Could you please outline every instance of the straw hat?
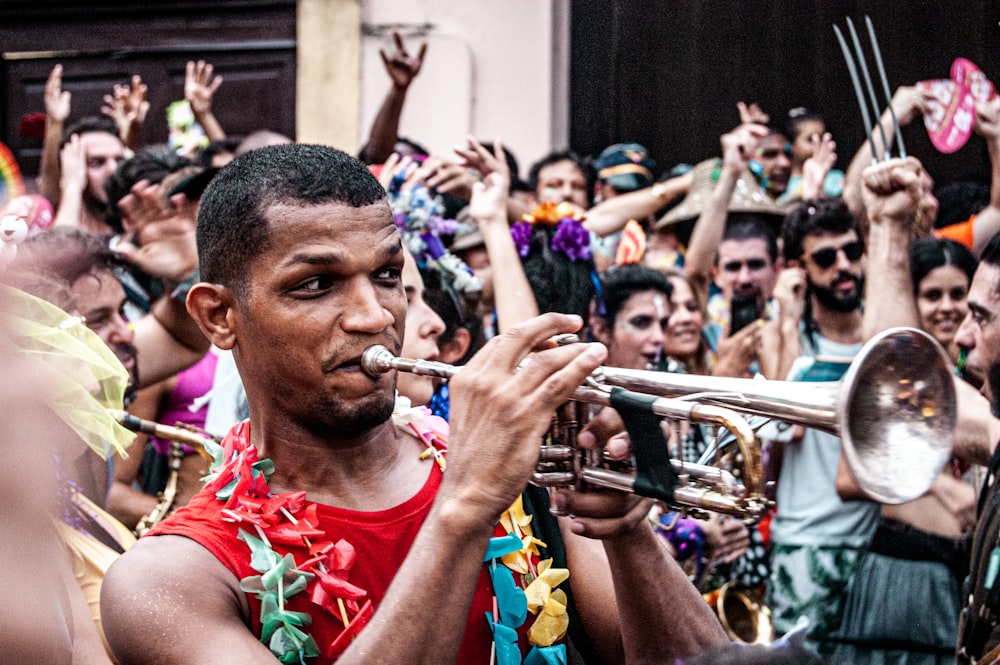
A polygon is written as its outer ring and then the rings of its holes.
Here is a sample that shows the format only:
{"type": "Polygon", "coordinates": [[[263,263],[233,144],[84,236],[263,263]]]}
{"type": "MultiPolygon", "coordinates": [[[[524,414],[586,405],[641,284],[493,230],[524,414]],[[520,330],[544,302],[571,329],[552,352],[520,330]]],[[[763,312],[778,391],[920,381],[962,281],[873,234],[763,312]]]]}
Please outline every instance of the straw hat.
{"type": "MultiPolygon", "coordinates": [[[[692,172],[692,184],[685,198],[655,223],[655,228],[660,229],[683,221],[697,218],[708,204],[719,177],[722,162],[720,158],[713,158],[696,164],[692,172]]],[[[775,217],[775,223],[780,225],[787,211],[773,201],[749,170],[745,170],[738,179],[729,203],[728,213],[756,213],[775,217]]]]}

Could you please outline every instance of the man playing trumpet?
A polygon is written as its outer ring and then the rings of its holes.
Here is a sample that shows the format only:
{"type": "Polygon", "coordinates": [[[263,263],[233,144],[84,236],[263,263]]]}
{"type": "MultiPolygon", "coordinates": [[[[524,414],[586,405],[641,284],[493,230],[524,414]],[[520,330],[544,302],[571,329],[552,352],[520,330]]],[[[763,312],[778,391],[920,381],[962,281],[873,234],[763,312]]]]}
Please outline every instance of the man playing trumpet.
{"type": "Polygon", "coordinates": [[[579,317],[550,314],[528,321],[491,341],[453,382],[446,473],[442,473],[441,432],[420,422],[397,426],[393,419],[395,375],[372,378],[361,372],[360,353],[375,343],[399,351],[407,305],[401,281],[405,255],[381,187],[360,163],[335,150],[289,144],[248,153],[221,172],[205,194],[199,214],[198,241],[202,280],[189,292],[189,310],[207,336],[220,348],[232,349],[247,392],[251,418],[230,432],[205,490],[117,562],[104,582],[105,630],[120,662],[337,662],[499,662],[515,648],[517,661],[532,649],[558,648],[564,637],[545,645],[567,613],[554,598],[567,598],[569,622],[581,621],[595,648],[594,659],[663,662],[697,653],[726,639],[714,617],[677,565],[667,558],[644,519],[645,507],[623,493],[564,494],[565,510],[579,517],[573,530],[584,535],[602,534],[604,543],[569,555],[571,594],[559,596],[549,588],[567,583],[534,560],[531,549],[496,525],[527,484],[552,413],[606,357],[603,345],[550,346],[547,339],[579,328],[579,317]],[[483,560],[497,561],[504,552],[527,560],[528,573],[505,574],[483,560]],[[529,619],[516,591],[528,585],[527,605],[543,611],[529,619]],[[132,625],[136,616],[159,638],[153,644],[132,625]]]}

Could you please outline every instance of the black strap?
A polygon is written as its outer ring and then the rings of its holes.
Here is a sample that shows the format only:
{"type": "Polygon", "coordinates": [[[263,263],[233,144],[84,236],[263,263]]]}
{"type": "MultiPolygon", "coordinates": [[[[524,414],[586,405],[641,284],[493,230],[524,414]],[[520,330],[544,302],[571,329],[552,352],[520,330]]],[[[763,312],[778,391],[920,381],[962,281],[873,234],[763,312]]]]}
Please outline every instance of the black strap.
{"type": "Polygon", "coordinates": [[[612,405],[622,417],[630,437],[635,462],[636,476],[634,483],[634,492],[639,495],[662,500],[668,504],[672,504],[674,499],[674,491],[679,482],[670,461],[667,442],[661,427],[660,419],[652,410],[652,405],[658,398],[654,396],[632,392],[615,386],[611,391],[610,400],[612,405]]]}

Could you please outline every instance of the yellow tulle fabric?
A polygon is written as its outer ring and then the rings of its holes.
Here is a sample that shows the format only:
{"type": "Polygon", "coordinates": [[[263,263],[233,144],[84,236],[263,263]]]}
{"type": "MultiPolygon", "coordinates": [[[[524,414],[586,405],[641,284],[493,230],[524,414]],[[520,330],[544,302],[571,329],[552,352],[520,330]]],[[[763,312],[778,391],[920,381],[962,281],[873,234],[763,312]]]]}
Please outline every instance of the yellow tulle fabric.
{"type": "Polygon", "coordinates": [[[19,290],[0,285],[0,323],[19,354],[26,356],[39,364],[38,370],[45,375],[46,390],[43,397],[54,411],[96,452],[106,459],[115,452],[125,455],[125,448],[134,440],[135,434],[118,424],[107,409],[121,409],[129,377],[126,369],[98,335],[87,328],[82,318],[72,316],[50,303],[19,290]]]}

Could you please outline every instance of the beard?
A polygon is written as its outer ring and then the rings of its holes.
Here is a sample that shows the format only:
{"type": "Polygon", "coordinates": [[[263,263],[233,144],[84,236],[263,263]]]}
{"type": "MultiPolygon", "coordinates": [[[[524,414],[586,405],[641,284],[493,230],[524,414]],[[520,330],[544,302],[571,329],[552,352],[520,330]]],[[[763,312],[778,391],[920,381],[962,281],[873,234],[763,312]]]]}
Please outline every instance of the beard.
{"type": "Polygon", "coordinates": [[[819,303],[829,310],[842,313],[848,313],[860,309],[863,300],[864,284],[863,278],[843,271],[830,283],[834,285],[847,280],[854,282],[855,286],[853,292],[846,294],[839,293],[835,288],[818,285],[814,283],[810,283],[811,292],[815,295],[819,303]]]}
{"type": "Polygon", "coordinates": [[[134,400],[140,385],[139,380],[137,357],[137,349],[131,344],[123,343],[112,345],[111,349],[115,355],[127,369],[129,376],[128,381],[124,395],[124,406],[127,408],[134,400]]]}
{"type": "Polygon", "coordinates": [[[352,437],[373,429],[383,424],[392,417],[395,406],[395,380],[393,380],[393,389],[387,393],[375,388],[366,399],[349,404],[337,399],[324,399],[318,396],[306,411],[301,423],[307,430],[319,436],[352,437]]]}

